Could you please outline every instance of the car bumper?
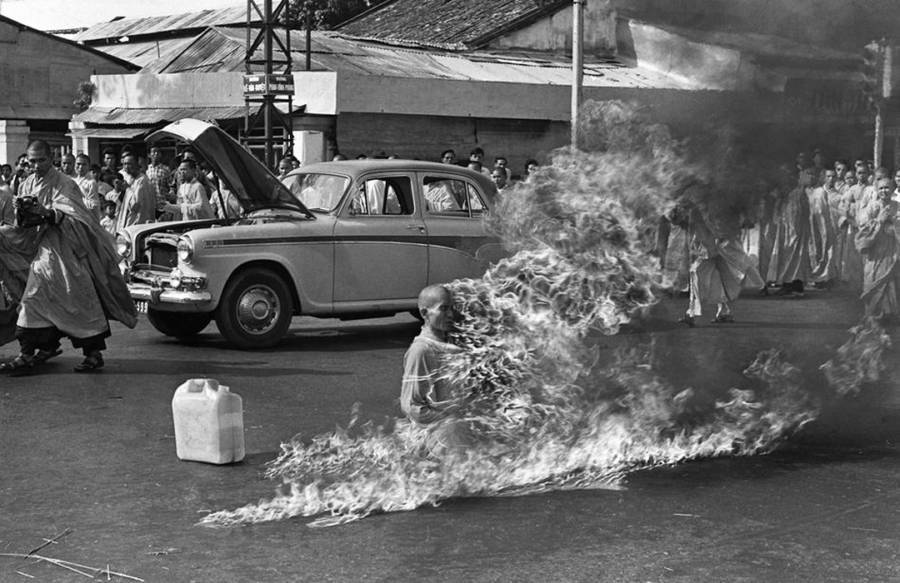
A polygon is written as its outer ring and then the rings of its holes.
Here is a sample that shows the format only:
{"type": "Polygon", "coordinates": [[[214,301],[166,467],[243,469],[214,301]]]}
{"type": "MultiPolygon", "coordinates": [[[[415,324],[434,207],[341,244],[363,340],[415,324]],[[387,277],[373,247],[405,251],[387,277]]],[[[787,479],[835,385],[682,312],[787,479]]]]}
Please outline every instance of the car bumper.
{"type": "Polygon", "coordinates": [[[141,284],[128,284],[129,292],[139,312],[146,313],[148,307],[157,308],[166,311],[209,311],[212,307],[212,294],[208,291],[185,291],[159,288],[141,284]]]}

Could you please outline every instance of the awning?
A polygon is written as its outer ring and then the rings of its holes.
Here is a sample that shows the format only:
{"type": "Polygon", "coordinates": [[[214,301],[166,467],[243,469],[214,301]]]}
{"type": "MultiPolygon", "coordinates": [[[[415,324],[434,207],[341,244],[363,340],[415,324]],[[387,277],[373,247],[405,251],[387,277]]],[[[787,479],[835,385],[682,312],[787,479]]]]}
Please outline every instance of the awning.
{"type": "Polygon", "coordinates": [[[206,121],[212,121],[242,118],[245,114],[245,106],[233,106],[188,108],[110,108],[90,107],[85,111],[73,116],[72,120],[76,122],[99,124],[130,125],[147,125],[171,122],[187,118],[191,118],[206,121]]]}
{"type": "Polygon", "coordinates": [[[112,128],[104,128],[76,128],[71,130],[66,136],[81,138],[101,138],[124,139],[129,139],[141,136],[155,129],[151,127],[112,128]]]}

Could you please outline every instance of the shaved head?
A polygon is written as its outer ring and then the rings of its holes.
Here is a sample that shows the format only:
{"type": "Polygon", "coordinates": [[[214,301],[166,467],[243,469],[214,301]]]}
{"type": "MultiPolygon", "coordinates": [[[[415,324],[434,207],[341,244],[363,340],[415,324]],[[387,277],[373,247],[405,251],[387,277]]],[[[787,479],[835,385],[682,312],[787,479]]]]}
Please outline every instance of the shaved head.
{"type": "Polygon", "coordinates": [[[441,285],[435,284],[423,288],[419,294],[418,299],[418,306],[420,309],[426,309],[435,305],[435,304],[445,300],[452,301],[452,296],[448,289],[441,285]]]}

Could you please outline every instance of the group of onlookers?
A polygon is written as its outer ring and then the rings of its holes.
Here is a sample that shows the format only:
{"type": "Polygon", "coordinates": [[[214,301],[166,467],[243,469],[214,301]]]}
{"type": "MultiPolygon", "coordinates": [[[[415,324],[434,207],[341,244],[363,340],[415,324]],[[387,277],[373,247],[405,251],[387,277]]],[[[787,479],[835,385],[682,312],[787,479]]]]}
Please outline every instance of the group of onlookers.
{"type": "MultiPolygon", "coordinates": [[[[461,162],[458,158],[454,149],[447,149],[440,153],[439,163],[462,166],[485,175],[491,179],[498,191],[502,191],[506,188],[516,179],[525,179],[539,167],[537,160],[529,158],[525,163],[522,175],[515,175],[508,164],[508,158],[502,155],[496,156],[492,167],[485,166],[485,151],[480,147],[475,147],[470,151],[467,159],[461,162]]],[[[399,159],[397,154],[388,155],[381,153],[374,159],[399,159]]],[[[332,161],[343,161],[348,159],[344,154],[337,153],[333,155],[332,161]]],[[[367,155],[363,153],[356,156],[357,160],[369,159],[367,155]]]]}
{"type": "MultiPolygon", "coordinates": [[[[454,149],[446,149],[441,153],[440,162],[445,164],[462,165],[472,170],[483,174],[491,178],[498,191],[502,191],[511,184],[514,178],[521,178],[514,175],[508,164],[508,159],[504,156],[495,156],[492,168],[487,168],[484,164],[485,154],[482,148],[476,147],[470,151],[467,163],[459,164],[454,149]]],[[[532,158],[525,162],[523,178],[526,178],[538,168],[538,162],[532,158]]]]}
{"type": "MultiPolygon", "coordinates": [[[[81,190],[85,207],[93,213],[107,231],[113,234],[126,226],[164,220],[195,219],[234,216],[240,213],[240,205],[230,192],[212,181],[195,154],[189,150],[181,153],[171,166],[163,161],[162,150],[152,145],[145,160],[126,146],[120,153],[108,148],[103,153],[103,165],[93,164],[86,154],[64,154],[59,160],[58,169],[62,174],[72,178],[81,190]]],[[[0,172],[0,222],[13,224],[12,199],[17,195],[20,184],[33,172],[24,153],[17,161],[15,169],[9,164],[2,165],[0,172]]]]}
{"type": "Polygon", "coordinates": [[[871,162],[859,158],[851,164],[843,159],[828,165],[818,149],[811,158],[804,153],[797,156],[795,164],[785,164],[778,168],[774,183],[751,210],[742,212],[738,218],[740,231],[716,228],[728,222],[727,211],[716,217],[709,205],[680,205],[665,221],[667,239],[662,258],[663,266],[676,289],[687,289],[691,298],[691,306],[682,321],[692,326],[703,302],[718,304],[715,321],[734,321],[730,309],[742,288],[756,288],[763,294],[775,293],[800,298],[809,287],[824,289],[839,286],[862,294],[867,314],[886,320],[900,315],[900,264],[898,260],[898,205],[900,201],[900,169],[892,176],[886,168],[873,168],[871,162]]]}

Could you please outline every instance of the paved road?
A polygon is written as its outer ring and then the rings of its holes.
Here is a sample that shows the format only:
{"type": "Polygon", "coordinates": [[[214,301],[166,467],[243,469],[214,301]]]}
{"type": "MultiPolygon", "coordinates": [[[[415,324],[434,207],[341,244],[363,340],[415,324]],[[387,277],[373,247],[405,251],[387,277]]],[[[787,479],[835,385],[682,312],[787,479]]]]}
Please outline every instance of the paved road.
{"type": "MultiPolygon", "coordinates": [[[[39,553],[156,581],[682,581],[900,581],[900,392],[895,354],[883,382],[867,387],[859,397],[831,402],[822,417],[771,455],[748,458],[703,460],[631,475],[624,490],[569,491],[513,498],[452,500],[434,508],[375,516],[339,528],[309,529],[305,518],[238,528],[210,529],[194,525],[209,510],[231,508],[271,496],[277,486],[260,475],[283,441],[298,433],[311,437],[346,421],[354,401],[375,420],[395,413],[400,359],[417,328],[415,320],[407,316],[345,323],[297,318],[289,340],[273,351],[241,352],[228,349],[211,326],[191,347],[158,336],[144,320],[135,331],[115,328],[104,373],[86,377],[69,372],[79,358],[70,350],[37,376],[0,379],[0,553],[26,553],[68,528],[71,532],[39,553]],[[190,377],[215,377],[244,397],[247,458],[243,464],[221,467],[176,460],[170,404],[174,388],[190,377]]],[[[659,370],[672,380],[715,395],[740,381],[740,371],[761,348],[780,347],[804,372],[808,391],[824,390],[818,366],[848,337],[846,331],[860,315],[856,301],[839,294],[813,291],[803,300],[753,299],[740,303],[737,325],[702,324],[692,330],[673,323],[685,300],[666,300],[644,324],[598,343],[603,356],[624,345],[651,347],[659,370]]],[[[0,556],[0,581],[84,581],[86,577],[54,566],[0,556]]]]}

